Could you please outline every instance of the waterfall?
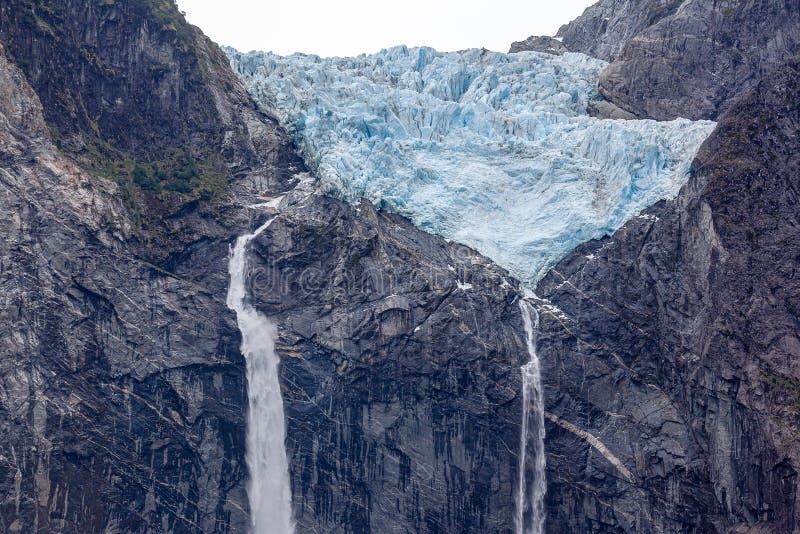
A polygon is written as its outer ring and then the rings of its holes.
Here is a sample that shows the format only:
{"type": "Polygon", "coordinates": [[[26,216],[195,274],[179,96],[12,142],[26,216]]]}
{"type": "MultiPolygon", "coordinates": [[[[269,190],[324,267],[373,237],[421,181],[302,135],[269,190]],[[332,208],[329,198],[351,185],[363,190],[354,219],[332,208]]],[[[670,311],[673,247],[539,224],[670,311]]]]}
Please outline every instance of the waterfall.
{"type": "Polygon", "coordinates": [[[519,465],[519,477],[516,508],[516,526],[517,534],[543,534],[545,521],[544,500],[546,489],[546,463],[544,445],[545,432],[544,421],[544,408],[539,359],[536,352],[536,332],[538,328],[539,316],[535,308],[523,298],[519,302],[525,330],[530,361],[522,367],[523,397],[519,465]],[[533,454],[533,479],[529,481],[527,476],[528,450],[530,446],[533,454]]]}
{"type": "Polygon", "coordinates": [[[285,534],[294,532],[291,510],[291,493],[285,442],[286,429],[278,373],[279,359],[275,352],[274,345],[277,334],[275,325],[245,301],[246,249],[248,244],[272,223],[272,218],[253,233],[239,237],[232,251],[229,264],[230,283],[227,299],[227,306],[236,312],[238,325],[242,335],[241,353],[246,357],[249,405],[247,421],[246,459],[250,475],[247,488],[251,514],[252,534],[285,534]]]}

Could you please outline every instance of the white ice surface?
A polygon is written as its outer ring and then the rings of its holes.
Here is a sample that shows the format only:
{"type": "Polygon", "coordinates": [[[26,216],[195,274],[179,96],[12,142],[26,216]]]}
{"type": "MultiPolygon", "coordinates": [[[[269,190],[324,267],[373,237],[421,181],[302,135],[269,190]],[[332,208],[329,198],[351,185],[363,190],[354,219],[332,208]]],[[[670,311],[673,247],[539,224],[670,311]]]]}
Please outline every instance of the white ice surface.
{"type": "Polygon", "coordinates": [[[369,56],[334,58],[300,55],[285,57],[259,52],[243,54],[228,50],[232,63],[259,104],[293,134],[307,163],[316,173],[324,190],[354,202],[364,196],[376,205],[406,215],[420,227],[476,248],[530,285],[576,245],[616,230],[628,219],[660,199],[673,197],[685,182],[691,160],[715,123],[679,119],[672,122],[600,120],[586,114],[587,103],[599,98],[595,85],[605,63],[576,53],[554,56],[532,52],[507,55],[478,49],[444,54],[432,49],[397,47],[369,56]]]}

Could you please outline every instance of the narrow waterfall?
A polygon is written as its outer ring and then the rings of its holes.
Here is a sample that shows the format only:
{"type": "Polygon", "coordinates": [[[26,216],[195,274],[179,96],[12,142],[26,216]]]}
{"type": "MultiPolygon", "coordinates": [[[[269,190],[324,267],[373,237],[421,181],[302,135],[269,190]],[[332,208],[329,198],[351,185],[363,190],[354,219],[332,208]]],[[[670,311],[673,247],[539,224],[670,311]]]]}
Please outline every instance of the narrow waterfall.
{"type": "Polygon", "coordinates": [[[523,401],[520,446],[516,525],[517,534],[543,534],[545,521],[544,500],[546,489],[546,464],[544,444],[545,433],[544,420],[544,403],[539,360],[536,350],[536,332],[538,328],[539,316],[535,308],[522,298],[519,303],[525,330],[530,361],[522,368],[523,390],[523,401]],[[533,480],[527,478],[529,449],[533,460],[533,480]]]}
{"type": "Polygon", "coordinates": [[[275,325],[246,302],[245,280],[246,272],[246,249],[249,243],[272,223],[272,218],[253,233],[239,237],[232,251],[229,264],[230,284],[227,299],[227,306],[236,312],[238,325],[242,335],[241,353],[246,357],[248,385],[249,408],[247,422],[246,457],[249,472],[248,493],[253,534],[279,534],[292,533],[294,529],[291,510],[291,493],[285,444],[286,429],[278,373],[279,360],[274,348],[277,333],[275,325]]]}

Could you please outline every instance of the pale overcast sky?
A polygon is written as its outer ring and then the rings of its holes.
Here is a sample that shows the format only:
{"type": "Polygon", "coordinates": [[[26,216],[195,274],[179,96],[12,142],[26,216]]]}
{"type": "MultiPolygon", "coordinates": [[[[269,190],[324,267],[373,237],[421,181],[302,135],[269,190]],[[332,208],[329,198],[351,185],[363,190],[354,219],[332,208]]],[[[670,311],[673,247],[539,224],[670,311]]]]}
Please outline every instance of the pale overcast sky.
{"type": "Polygon", "coordinates": [[[573,19],[597,0],[284,0],[178,0],[179,7],[186,12],[189,22],[198,26],[216,42],[245,51],[256,49],[285,54],[296,52],[312,53],[324,56],[346,56],[376,52],[382,48],[402,44],[412,46],[427,45],[443,51],[482,47],[506,53],[512,41],[521,40],[530,35],[553,35],[561,25],[573,19]]]}

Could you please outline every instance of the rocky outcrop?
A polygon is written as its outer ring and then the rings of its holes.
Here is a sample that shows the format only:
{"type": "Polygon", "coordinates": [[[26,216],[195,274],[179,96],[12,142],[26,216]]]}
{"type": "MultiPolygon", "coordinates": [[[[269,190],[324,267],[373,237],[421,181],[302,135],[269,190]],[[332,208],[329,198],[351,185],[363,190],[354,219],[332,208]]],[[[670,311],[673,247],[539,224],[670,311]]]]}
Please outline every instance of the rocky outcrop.
{"type": "Polygon", "coordinates": [[[532,50],[546,52],[546,48],[553,48],[563,53],[568,51],[583,53],[610,62],[617,58],[626,42],[647,28],[675,12],[683,0],[650,0],[646,2],[639,0],[601,0],[586,9],[582,15],[568,24],[563,25],[556,34],[556,38],[531,36],[524,41],[512,43],[510,53],[526,50],[532,50]]]}
{"type": "MultiPolygon", "coordinates": [[[[249,525],[244,444],[247,387],[235,319],[225,305],[229,245],[236,236],[277,214],[274,223],[252,243],[248,284],[250,303],[277,322],[294,510],[300,532],[507,532],[512,531],[521,403],[519,366],[528,359],[515,281],[476,252],[417,230],[403,218],[318,195],[284,131],[258,112],[214,45],[183,21],[172,2],[141,0],[91,2],[10,0],[0,10],[0,187],[0,459],[0,530],[11,532],[244,532],[249,525]],[[275,213],[243,205],[285,194],[275,213]]],[[[698,158],[693,179],[676,201],[659,205],[606,240],[587,244],[559,264],[539,285],[541,326],[538,343],[546,388],[550,531],[793,531],[800,525],[797,486],[798,370],[797,199],[800,68],[791,63],[730,111],[698,158]]]]}
{"type": "Polygon", "coordinates": [[[113,183],[91,176],[61,156],[48,139],[41,106],[19,70],[2,57],[0,61],[0,171],[2,226],[0,249],[0,325],[4,334],[0,350],[0,515],[4,532],[144,532],[158,524],[159,530],[176,532],[221,531],[246,523],[246,497],[241,483],[244,473],[241,405],[246,401],[237,329],[220,298],[226,288],[225,264],[229,229],[200,215],[173,220],[176,230],[185,225],[201,237],[168,264],[157,266],[140,257],[128,243],[135,226],[113,183]]]}
{"type": "MultiPolygon", "coordinates": [[[[224,65],[209,43],[198,40],[196,31],[184,22],[170,0],[142,0],[119,2],[35,2],[28,0],[15,0],[4,3],[0,10],[0,36],[13,60],[20,66],[43,103],[46,119],[60,148],[107,172],[116,163],[124,163],[125,159],[146,162],[173,158],[177,165],[184,147],[199,156],[204,144],[209,145],[208,154],[219,151],[223,141],[225,112],[216,105],[218,101],[207,81],[224,65]]],[[[231,83],[219,89],[231,89],[231,83]]]]}
{"type": "MultiPolygon", "coordinates": [[[[157,110],[127,104],[120,124],[141,126],[126,139],[102,128],[87,134],[79,120],[72,131],[61,114],[71,101],[101,105],[160,93],[160,77],[141,75],[135,61],[123,59],[114,77],[134,81],[124,88],[116,86],[70,56],[82,39],[94,39],[108,22],[92,18],[96,9],[121,10],[127,17],[113,16],[118,40],[106,43],[102,54],[121,57],[140,46],[142,20],[135,2],[2,5],[2,40],[15,52],[12,63],[4,52],[0,58],[0,207],[3,214],[0,248],[0,329],[3,333],[0,357],[0,530],[11,532],[244,532],[248,523],[244,455],[246,384],[235,319],[225,306],[229,241],[248,226],[249,216],[240,202],[291,186],[302,166],[284,132],[259,113],[223,60],[216,71],[187,67],[185,90],[213,95],[209,109],[176,111],[168,107],[157,110]],[[123,172],[97,177],[97,160],[88,161],[83,147],[71,152],[68,139],[96,135],[111,151],[164,136],[163,145],[146,148],[137,157],[157,157],[159,149],[186,138],[201,139],[204,113],[212,113],[208,126],[220,130],[221,145],[210,145],[225,168],[223,184],[209,196],[145,190],[123,172]],[[59,34],[46,20],[65,21],[75,9],[86,9],[77,32],[59,34]],[[45,106],[16,62],[25,67],[46,94],[56,79],[64,84],[45,106]],[[51,17],[26,19],[25,9],[51,17]],[[36,32],[48,30],[58,36],[50,40],[36,32]],[[66,71],[70,65],[81,70],[80,75],[66,71]]],[[[205,54],[212,45],[196,33],[198,44],[160,43],[164,57],[205,54]]]]}
{"type": "Polygon", "coordinates": [[[626,43],[632,38],[644,30],[676,12],[683,0],[601,0],[586,9],[580,17],[560,28],[557,34],[567,49],[574,52],[580,52],[610,62],[616,59],[626,43]]]}
{"type": "Polygon", "coordinates": [[[735,2],[710,2],[703,0],[686,0],[672,14],[630,39],[614,62],[601,75],[600,92],[618,106],[638,116],[664,120],[682,117],[693,119],[713,119],[724,113],[737,96],[751,89],[769,71],[800,53],[800,2],[780,0],[735,2]]]}
{"type": "Polygon", "coordinates": [[[612,237],[584,245],[562,261],[540,284],[537,292],[550,301],[543,307],[538,350],[543,367],[548,428],[548,490],[549,530],[553,532],[795,532],[800,526],[798,431],[800,420],[800,286],[796,274],[800,243],[798,221],[800,103],[800,65],[795,61],[776,71],[730,109],[695,160],[693,177],[675,201],[662,203],[634,219],[612,237]]]}
{"type": "Polygon", "coordinates": [[[800,53],[800,2],[779,0],[731,2],[711,2],[704,0],[660,0],[647,2],[628,0],[601,0],[585,11],[583,15],[560,29],[557,35],[569,51],[584,53],[611,62],[601,75],[599,85],[601,93],[613,104],[637,117],[669,120],[679,117],[694,119],[715,119],[722,115],[737,97],[753,88],[764,75],[800,53]]]}
{"type": "Polygon", "coordinates": [[[249,287],[255,307],[277,320],[282,369],[294,511],[300,532],[509,532],[513,529],[516,462],[520,415],[520,366],[528,359],[516,283],[503,271],[467,247],[453,245],[415,228],[403,217],[378,212],[366,201],[357,208],[329,197],[308,196],[296,191],[281,204],[278,217],[254,244],[249,287]]]}
{"type": "MultiPolygon", "coordinates": [[[[273,133],[275,129],[258,112],[230,68],[223,52],[197,29],[187,24],[171,0],[133,0],[92,2],[11,0],[0,5],[0,42],[4,42],[8,55],[21,69],[42,102],[45,118],[57,147],[85,168],[113,179],[122,186],[122,193],[130,196],[142,191],[154,195],[177,192],[188,199],[225,197],[231,176],[259,181],[262,187],[275,179],[273,169],[286,167],[279,154],[291,153],[273,133]]],[[[175,202],[155,207],[155,221],[165,209],[178,209],[175,202]]],[[[148,203],[138,201],[138,210],[148,203]]]]}
{"type": "Polygon", "coordinates": [[[516,53],[524,51],[533,51],[547,53],[555,55],[561,55],[568,51],[561,41],[552,37],[542,36],[532,36],[523,41],[512,43],[509,53],[516,53]]]}

